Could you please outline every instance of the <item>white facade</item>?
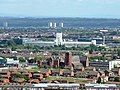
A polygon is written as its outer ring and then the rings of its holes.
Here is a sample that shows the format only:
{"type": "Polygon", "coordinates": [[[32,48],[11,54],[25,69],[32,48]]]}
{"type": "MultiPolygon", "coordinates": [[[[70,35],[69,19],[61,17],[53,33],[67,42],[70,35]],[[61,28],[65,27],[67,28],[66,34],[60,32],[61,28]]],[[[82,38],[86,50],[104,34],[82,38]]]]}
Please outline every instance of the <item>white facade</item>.
{"type": "Polygon", "coordinates": [[[58,27],[57,26],[56,22],[55,24],[54,22],[54,28],[58,27]]]}
{"type": "Polygon", "coordinates": [[[117,88],[116,84],[85,84],[86,90],[113,90],[113,88],[117,88]],[[109,88],[109,89],[108,89],[109,88]],[[111,89],[112,88],[112,89],[111,89]]]}
{"type": "Polygon", "coordinates": [[[56,45],[62,45],[63,43],[62,37],[62,33],[56,33],[56,40],[55,41],[56,45]]]}
{"type": "MultiPolygon", "coordinates": [[[[68,83],[60,84],[48,83],[47,84],[43,83],[44,84],[40,83],[42,84],[33,84],[33,87],[37,87],[41,88],[39,87],[43,88],[54,87],[59,87],[57,88],[61,87],[61,88],[65,87],[68,88],[66,87],[73,88],[74,88],[78,87],[78,88],[74,90],[78,90],[79,86],[81,85],[77,84],[66,84],[68,83]]],[[[72,90],[73,90],[74,89],[72,89],[72,90]]]]}
{"type": "Polygon", "coordinates": [[[103,36],[103,45],[105,45],[105,36],[103,36]]]}
{"type": "Polygon", "coordinates": [[[115,60],[109,61],[109,70],[110,70],[116,66],[120,65],[120,59],[115,60]]]}
{"type": "MultiPolygon", "coordinates": [[[[56,22],[54,23],[55,22],[50,22],[48,25],[48,27],[52,28],[56,28],[57,27],[57,23],[56,22]]],[[[63,28],[64,27],[64,23],[60,23],[59,26],[59,27],[63,28]]]]}
{"type": "Polygon", "coordinates": [[[108,30],[100,30],[100,32],[108,32],[108,30]]]}
{"type": "Polygon", "coordinates": [[[9,27],[8,26],[8,22],[5,22],[4,25],[5,28],[9,27]]]}
{"type": "Polygon", "coordinates": [[[7,64],[19,64],[19,60],[9,59],[11,58],[6,58],[7,60],[7,64]]]}
{"type": "Polygon", "coordinates": [[[63,28],[64,26],[64,24],[62,22],[60,26],[63,28]]]}
{"type": "Polygon", "coordinates": [[[80,45],[78,44],[83,45],[88,44],[88,45],[93,43],[91,42],[76,42],[72,41],[74,42],[63,42],[63,44],[68,45],[66,44],[70,45],[68,44],[75,45],[80,45]]]}
{"type": "Polygon", "coordinates": [[[96,40],[92,40],[91,43],[94,45],[96,45],[96,40]]]}
{"type": "Polygon", "coordinates": [[[53,23],[51,21],[49,24],[50,29],[51,28],[53,27],[53,23]]]}
{"type": "Polygon", "coordinates": [[[56,33],[56,39],[53,41],[41,41],[33,39],[25,38],[23,39],[23,43],[26,44],[35,44],[39,45],[48,46],[60,45],[71,46],[84,45],[88,45],[92,44],[96,45],[96,40],[93,40],[89,42],[85,42],[73,41],[67,41],[63,40],[62,35],[62,33],[56,33]]]}

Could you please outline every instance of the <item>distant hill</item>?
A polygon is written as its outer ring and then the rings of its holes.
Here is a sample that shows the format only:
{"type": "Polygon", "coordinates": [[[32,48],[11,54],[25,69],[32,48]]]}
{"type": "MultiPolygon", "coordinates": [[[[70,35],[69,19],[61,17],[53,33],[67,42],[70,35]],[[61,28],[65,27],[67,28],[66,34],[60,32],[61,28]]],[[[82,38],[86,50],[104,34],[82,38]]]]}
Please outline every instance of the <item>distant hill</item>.
{"type": "Polygon", "coordinates": [[[57,23],[57,27],[59,23],[63,22],[65,27],[72,27],[76,28],[80,27],[89,28],[106,28],[104,27],[112,28],[116,28],[120,27],[120,19],[103,19],[87,18],[34,18],[30,17],[20,18],[14,17],[16,18],[10,17],[0,17],[0,27],[4,26],[3,25],[3,23],[8,22],[8,25],[11,27],[28,27],[32,26],[36,27],[40,26],[38,27],[47,27],[49,22],[55,22],[57,23]]]}

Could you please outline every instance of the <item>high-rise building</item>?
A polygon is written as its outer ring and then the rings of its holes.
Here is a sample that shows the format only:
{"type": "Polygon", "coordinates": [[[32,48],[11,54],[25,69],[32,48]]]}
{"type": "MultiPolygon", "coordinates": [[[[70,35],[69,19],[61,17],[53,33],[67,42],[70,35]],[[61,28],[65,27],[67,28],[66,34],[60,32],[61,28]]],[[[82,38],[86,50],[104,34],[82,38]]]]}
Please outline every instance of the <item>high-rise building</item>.
{"type": "Polygon", "coordinates": [[[3,26],[4,28],[8,28],[8,22],[4,22],[3,26]]]}
{"type": "Polygon", "coordinates": [[[58,27],[57,26],[56,22],[55,24],[54,22],[54,28],[58,27]]]}
{"type": "Polygon", "coordinates": [[[105,45],[105,36],[103,36],[103,45],[105,45]]]}
{"type": "Polygon", "coordinates": [[[100,30],[101,33],[103,37],[103,44],[105,47],[105,40],[106,42],[105,37],[106,39],[105,35],[107,31],[108,33],[108,30],[100,30]]]}
{"type": "Polygon", "coordinates": [[[56,28],[57,26],[57,24],[52,22],[50,22],[49,25],[50,28],[56,28]]]}
{"type": "Polygon", "coordinates": [[[61,23],[60,26],[62,29],[64,27],[64,23],[61,23]]]}
{"type": "Polygon", "coordinates": [[[71,66],[72,64],[72,53],[70,52],[66,52],[65,55],[65,65],[67,66],[71,66]]]}
{"type": "Polygon", "coordinates": [[[53,28],[53,23],[51,21],[49,24],[50,29],[51,28],[53,28]]]}

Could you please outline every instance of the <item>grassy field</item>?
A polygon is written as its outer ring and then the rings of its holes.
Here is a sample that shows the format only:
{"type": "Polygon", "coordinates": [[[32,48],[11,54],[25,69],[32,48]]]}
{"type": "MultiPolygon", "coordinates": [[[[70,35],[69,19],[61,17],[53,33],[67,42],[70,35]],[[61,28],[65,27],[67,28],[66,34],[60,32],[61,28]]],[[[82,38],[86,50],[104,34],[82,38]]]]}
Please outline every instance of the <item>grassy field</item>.
{"type": "Polygon", "coordinates": [[[45,80],[51,81],[54,80],[66,80],[68,82],[73,82],[81,84],[87,83],[91,82],[90,81],[84,78],[80,78],[68,77],[56,76],[49,76],[51,77],[47,77],[45,80]]]}

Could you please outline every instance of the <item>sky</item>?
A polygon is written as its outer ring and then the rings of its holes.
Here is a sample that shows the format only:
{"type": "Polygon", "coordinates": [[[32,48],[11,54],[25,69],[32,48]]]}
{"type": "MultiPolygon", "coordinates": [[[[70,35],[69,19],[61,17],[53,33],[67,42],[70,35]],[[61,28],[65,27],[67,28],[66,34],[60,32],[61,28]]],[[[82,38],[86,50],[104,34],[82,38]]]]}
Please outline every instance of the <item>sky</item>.
{"type": "Polygon", "coordinates": [[[22,17],[73,17],[90,18],[120,18],[120,0],[0,0],[0,16],[5,16],[22,17]]]}

